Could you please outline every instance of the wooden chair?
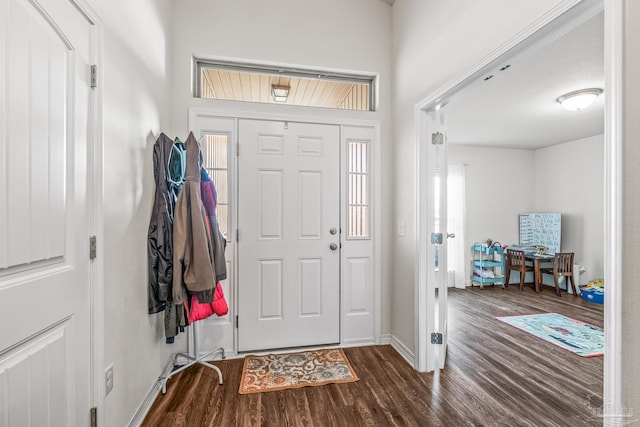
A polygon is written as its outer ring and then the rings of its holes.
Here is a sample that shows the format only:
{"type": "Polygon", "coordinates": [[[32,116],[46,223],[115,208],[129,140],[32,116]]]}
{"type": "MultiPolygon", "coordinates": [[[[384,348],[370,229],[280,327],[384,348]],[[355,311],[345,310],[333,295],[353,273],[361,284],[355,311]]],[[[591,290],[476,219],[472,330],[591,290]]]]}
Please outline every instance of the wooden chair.
{"type": "Polygon", "coordinates": [[[505,284],[509,285],[509,280],[511,271],[518,271],[520,275],[520,286],[519,288],[522,292],[524,284],[526,272],[533,272],[534,268],[531,264],[527,264],[527,262],[525,258],[524,251],[520,250],[511,249],[507,249],[506,252],[507,253],[505,261],[506,265],[505,272],[505,284]]]}
{"type": "Polygon", "coordinates": [[[565,252],[565,253],[557,252],[553,258],[553,268],[540,268],[541,278],[543,274],[553,275],[556,293],[560,297],[559,277],[565,277],[567,285],[567,292],[569,292],[569,282],[571,283],[572,291],[574,296],[577,296],[573,273],[573,265],[574,253],[565,252]]]}

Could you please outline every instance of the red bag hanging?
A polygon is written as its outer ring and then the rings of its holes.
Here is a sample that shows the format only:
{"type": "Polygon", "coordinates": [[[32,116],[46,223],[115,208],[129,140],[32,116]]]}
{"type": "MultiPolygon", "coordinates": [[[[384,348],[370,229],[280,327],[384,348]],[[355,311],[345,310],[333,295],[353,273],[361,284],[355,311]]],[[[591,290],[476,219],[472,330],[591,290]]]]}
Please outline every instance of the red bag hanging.
{"type": "Polygon", "coordinates": [[[225,316],[228,312],[228,305],[225,299],[224,293],[223,292],[221,283],[218,283],[215,291],[212,305],[213,307],[213,312],[218,316],[225,316]]]}

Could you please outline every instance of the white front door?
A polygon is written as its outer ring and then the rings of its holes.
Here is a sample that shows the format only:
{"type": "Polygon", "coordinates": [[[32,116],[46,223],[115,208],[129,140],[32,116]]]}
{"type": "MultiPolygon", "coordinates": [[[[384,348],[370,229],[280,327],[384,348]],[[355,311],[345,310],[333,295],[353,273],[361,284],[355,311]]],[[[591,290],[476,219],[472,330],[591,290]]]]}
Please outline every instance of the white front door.
{"type": "Polygon", "coordinates": [[[340,339],[339,327],[340,311],[339,251],[340,241],[339,206],[340,195],[339,178],[339,126],[252,120],[239,120],[239,231],[238,248],[239,254],[238,277],[239,298],[238,329],[239,351],[243,351],[339,343],[340,339]]]}
{"type": "Polygon", "coordinates": [[[90,62],[91,25],[69,0],[49,0],[38,3],[25,0],[0,0],[0,154],[0,426],[65,426],[88,425],[91,399],[89,256],[88,140],[90,116],[90,62]]]}

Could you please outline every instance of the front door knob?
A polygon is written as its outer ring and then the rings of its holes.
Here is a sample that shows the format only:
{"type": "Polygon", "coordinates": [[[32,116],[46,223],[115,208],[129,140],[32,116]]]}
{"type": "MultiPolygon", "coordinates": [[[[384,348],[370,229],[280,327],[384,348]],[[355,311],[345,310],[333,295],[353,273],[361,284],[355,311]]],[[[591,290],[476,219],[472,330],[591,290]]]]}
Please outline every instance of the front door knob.
{"type": "Polygon", "coordinates": [[[338,247],[336,243],[331,243],[330,245],[330,249],[333,251],[337,250],[338,247]]]}

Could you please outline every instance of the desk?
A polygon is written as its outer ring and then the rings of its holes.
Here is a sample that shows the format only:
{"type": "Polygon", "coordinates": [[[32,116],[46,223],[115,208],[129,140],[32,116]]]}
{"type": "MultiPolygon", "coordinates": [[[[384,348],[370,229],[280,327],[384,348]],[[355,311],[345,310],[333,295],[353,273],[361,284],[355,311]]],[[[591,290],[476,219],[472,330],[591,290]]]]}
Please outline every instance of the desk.
{"type": "Polygon", "coordinates": [[[542,254],[544,255],[537,255],[534,253],[525,253],[525,259],[528,260],[533,261],[534,271],[534,281],[535,289],[536,293],[540,292],[542,286],[542,279],[540,269],[540,261],[553,261],[555,255],[542,254]]]}

